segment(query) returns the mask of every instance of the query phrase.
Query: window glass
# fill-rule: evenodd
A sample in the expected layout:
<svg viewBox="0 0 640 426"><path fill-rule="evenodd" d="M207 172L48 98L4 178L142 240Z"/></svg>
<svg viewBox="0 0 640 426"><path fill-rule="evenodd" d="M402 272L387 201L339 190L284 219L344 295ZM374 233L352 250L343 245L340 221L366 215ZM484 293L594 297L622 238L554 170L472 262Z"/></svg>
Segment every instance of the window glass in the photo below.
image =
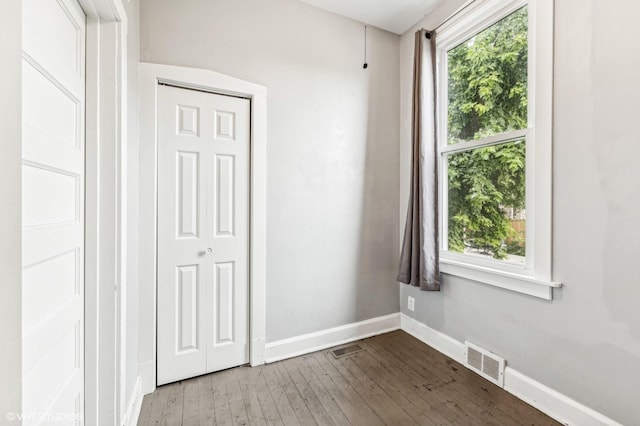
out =
<svg viewBox="0 0 640 426"><path fill-rule="evenodd" d="M525 198L525 141L518 141L484 147L448 155L448 250L483 257L523 264L525 260L525 225L526 221Z"/></svg>
<svg viewBox="0 0 640 426"><path fill-rule="evenodd" d="M528 24L527 7L525 6L447 52L448 76L448 123L447 144L454 144L462 141L475 140L513 130L527 128L527 82Z"/></svg>

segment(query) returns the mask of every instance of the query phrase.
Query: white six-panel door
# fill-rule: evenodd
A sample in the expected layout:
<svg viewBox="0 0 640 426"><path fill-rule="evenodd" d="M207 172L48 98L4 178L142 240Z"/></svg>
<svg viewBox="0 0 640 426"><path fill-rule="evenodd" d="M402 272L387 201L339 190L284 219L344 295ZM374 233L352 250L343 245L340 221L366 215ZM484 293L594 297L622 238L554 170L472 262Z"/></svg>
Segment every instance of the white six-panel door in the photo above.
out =
<svg viewBox="0 0 640 426"><path fill-rule="evenodd" d="M85 15L76 0L23 0L23 183L23 292L22 297L23 325L23 424L81 424L84 407L83 341L84 325L84 96Z"/></svg>
<svg viewBox="0 0 640 426"><path fill-rule="evenodd" d="M159 385L247 363L249 359L248 319L249 171L249 100L168 86L158 86L158 340L157 378Z"/></svg>

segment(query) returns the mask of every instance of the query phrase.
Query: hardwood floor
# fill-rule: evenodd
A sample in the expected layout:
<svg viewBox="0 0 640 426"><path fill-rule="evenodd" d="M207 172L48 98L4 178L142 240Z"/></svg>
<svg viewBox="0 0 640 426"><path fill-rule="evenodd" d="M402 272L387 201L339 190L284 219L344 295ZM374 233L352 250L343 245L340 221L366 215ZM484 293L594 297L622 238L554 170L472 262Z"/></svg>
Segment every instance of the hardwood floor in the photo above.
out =
<svg viewBox="0 0 640 426"><path fill-rule="evenodd" d="M255 368L240 367L163 386L144 398L138 425L327 425L530 425L559 425L555 421L401 330L355 342L363 349L337 358L331 354L331 349Z"/></svg>

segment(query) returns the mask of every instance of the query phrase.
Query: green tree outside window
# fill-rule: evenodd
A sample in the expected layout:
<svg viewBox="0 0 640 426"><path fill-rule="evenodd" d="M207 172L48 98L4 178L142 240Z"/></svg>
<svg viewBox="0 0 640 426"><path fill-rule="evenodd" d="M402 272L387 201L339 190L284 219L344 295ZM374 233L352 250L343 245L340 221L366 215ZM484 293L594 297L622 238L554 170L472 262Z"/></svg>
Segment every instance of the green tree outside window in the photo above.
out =
<svg viewBox="0 0 640 426"><path fill-rule="evenodd" d="M510 15L448 52L448 144L478 139L505 132L527 128L527 81L528 25L527 8L525 7ZM525 141L515 141L448 155L448 250L459 252L475 250L497 259L505 259L509 255L524 256L525 168Z"/></svg>

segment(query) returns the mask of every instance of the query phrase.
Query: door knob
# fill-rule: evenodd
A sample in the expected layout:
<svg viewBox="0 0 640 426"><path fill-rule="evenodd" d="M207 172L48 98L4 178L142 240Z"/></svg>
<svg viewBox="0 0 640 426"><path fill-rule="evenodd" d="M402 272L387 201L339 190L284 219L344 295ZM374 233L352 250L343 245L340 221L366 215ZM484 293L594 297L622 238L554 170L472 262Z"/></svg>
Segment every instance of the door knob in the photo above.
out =
<svg viewBox="0 0 640 426"><path fill-rule="evenodd" d="M214 250L210 247L207 247L205 250L205 254L211 254L213 251Z"/></svg>

